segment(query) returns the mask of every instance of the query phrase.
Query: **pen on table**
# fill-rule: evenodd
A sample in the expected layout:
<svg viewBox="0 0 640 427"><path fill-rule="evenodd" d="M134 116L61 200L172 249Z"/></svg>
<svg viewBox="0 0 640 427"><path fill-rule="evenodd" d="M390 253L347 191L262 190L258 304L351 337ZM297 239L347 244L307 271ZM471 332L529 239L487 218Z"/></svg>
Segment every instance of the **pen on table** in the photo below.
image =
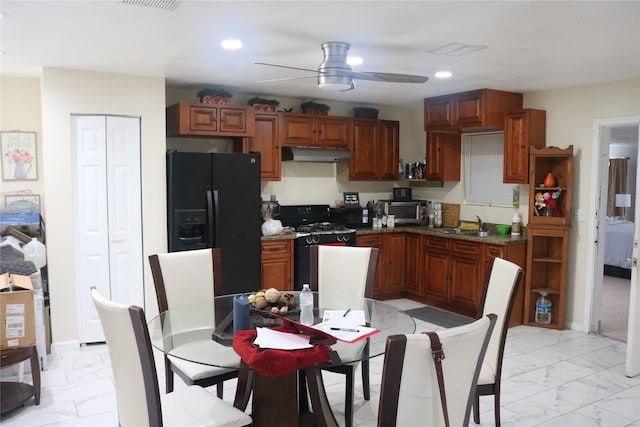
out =
<svg viewBox="0 0 640 427"><path fill-rule="evenodd" d="M346 317L349 313L351 310L351 308L348 308L343 315L343 317Z"/></svg>
<svg viewBox="0 0 640 427"><path fill-rule="evenodd" d="M354 332L358 333L359 331L360 330L348 328L332 327L329 329L337 331Z"/></svg>

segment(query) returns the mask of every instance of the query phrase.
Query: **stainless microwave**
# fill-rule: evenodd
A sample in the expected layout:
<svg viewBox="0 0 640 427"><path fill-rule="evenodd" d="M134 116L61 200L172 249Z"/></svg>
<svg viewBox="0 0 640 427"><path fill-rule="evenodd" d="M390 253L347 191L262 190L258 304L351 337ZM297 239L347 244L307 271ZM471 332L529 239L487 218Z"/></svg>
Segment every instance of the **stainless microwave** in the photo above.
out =
<svg viewBox="0 0 640 427"><path fill-rule="evenodd" d="M395 223L400 225L405 224L428 225L428 201L422 200L411 200L409 201L384 201L384 210L386 215L395 215Z"/></svg>

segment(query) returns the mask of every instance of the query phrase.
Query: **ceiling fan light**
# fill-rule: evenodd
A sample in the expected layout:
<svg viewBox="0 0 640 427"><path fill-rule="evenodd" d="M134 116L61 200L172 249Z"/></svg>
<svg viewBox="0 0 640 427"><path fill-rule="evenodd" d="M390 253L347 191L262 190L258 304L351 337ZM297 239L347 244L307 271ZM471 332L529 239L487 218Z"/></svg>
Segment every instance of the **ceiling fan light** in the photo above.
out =
<svg viewBox="0 0 640 427"><path fill-rule="evenodd" d="M352 84L352 80L350 77L340 76L332 76L318 75L318 84L319 88L327 90L338 91L347 90L351 88Z"/></svg>

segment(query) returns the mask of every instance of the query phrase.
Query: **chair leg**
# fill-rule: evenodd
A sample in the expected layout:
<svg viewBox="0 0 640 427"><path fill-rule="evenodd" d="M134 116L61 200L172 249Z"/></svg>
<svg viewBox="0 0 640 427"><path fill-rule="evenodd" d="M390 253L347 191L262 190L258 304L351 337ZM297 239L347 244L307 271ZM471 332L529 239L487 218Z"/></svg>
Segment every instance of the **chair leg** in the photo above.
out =
<svg viewBox="0 0 640 427"><path fill-rule="evenodd" d="M172 370L171 369L170 362L166 356L165 357L165 375L166 393L169 393L173 391L174 385L174 375Z"/></svg>
<svg viewBox="0 0 640 427"><path fill-rule="evenodd" d="M346 375L346 380L345 403L345 427L353 427L353 417L354 395L354 371L353 366Z"/></svg>
<svg viewBox="0 0 640 427"><path fill-rule="evenodd" d="M220 382L216 384L217 397L221 399L223 399L223 390L224 382Z"/></svg>
<svg viewBox="0 0 640 427"><path fill-rule="evenodd" d="M479 401L479 395L477 391L476 390L473 406L473 419L475 424L479 424L480 422Z"/></svg>
<svg viewBox="0 0 640 427"><path fill-rule="evenodd" d="M369 364L369 360L367 359L361 362L361 368L363 388L364 400L370 400L370 381Z"/></svg>
<svg viewBox="0 0 640 427"><path fill-rule="evenodd" d="M500 427L500 387L498 382L496 382L494 390L495 391L494 396L494 405L495 423L496 427Z"/></svg>

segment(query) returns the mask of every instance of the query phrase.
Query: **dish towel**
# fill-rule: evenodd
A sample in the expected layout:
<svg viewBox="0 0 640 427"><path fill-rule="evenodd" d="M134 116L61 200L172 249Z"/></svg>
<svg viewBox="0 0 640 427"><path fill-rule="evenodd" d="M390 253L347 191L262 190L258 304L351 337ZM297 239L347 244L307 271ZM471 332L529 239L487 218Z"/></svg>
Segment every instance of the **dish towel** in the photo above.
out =
<svg viewBox="0 0 640 427"><path fill-rule="evenodd" d="M277 377L316 364L331 361L330 355L331 351L328 346L318 345L308 349L292 350L266 349L262 350L252 343L257 336L256 329L251 330L241 330L236 333L233 340L232 346L234 350L249 367L266 376ZM282 325L272 329L282 332L299 333L296 329L287 325Z"/></svg>

